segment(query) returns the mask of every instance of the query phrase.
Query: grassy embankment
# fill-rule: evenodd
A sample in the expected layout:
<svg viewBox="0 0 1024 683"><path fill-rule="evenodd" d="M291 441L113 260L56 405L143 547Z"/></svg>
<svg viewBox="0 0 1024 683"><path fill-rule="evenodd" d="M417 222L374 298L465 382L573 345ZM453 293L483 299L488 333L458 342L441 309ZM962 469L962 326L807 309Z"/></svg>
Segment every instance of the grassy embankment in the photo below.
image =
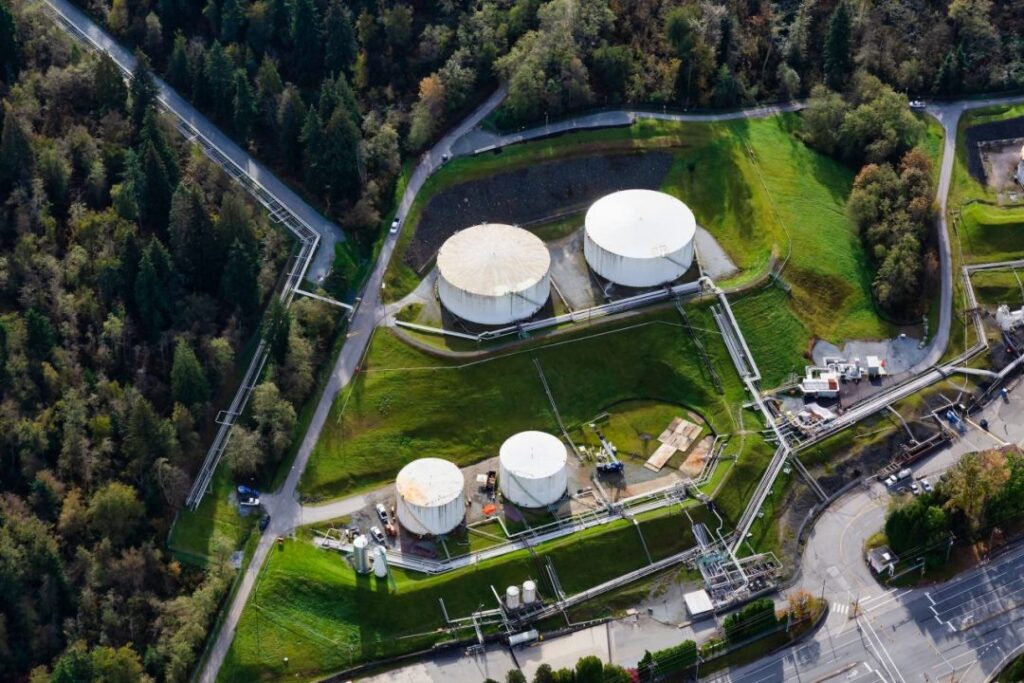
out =
<svg viewBox="0 0 1024 683"><path fill-rule="evenodd" d="M362 371L336 402L299 487L305 495L317 498L335 497L378 486L390 480L405 463L427 454L467 465L494 454L507 436L524 429L559 430L531 358L539 359L566 426L571 428L625 401L651 401L693 408L719 433L736 433L738 406L744 402L744 392L706 307L691 306L690 314L724 383L725 396L716 394L675 311L654 312L600 327L583 328L565 335L536 341L523 348L475 361L440 359L411 348L383 329L374 337ZM752 426L758 419L748 413L743 419ZM757 471L743 473L741 479L756 478Z"/></svg>
<svg viewBox="0 0 1024 683"><path fill-rule="evenodd" d="M573 156L650 149L670 150L675 160L661 188L682 198L692 208L699 222L715 236L741 271L731 284L747 282L764 272L773 253L780 259L791 253L785 276L793 288L792 310L805 322L811 334L832 340L885 336L891 331L874 313L870 298L871 269L859 239L845 215L845 204L854 171L806 146L794 135L800 124L797 115L786 115L764 120L715 123L687 123L641 120L629 128L589 131L508 147L502 153L455 159L429 179L406 220L406 227L387 275L386 295L396 300L416 286L419 277L401 261L424 206L432 196L455 185L528 165Z"/></svg>
<svg viewBox="0 0 1024 683"><path fill-rule="evenodd" d="M961 264L990 262L1024 257L1024 207L1001 206L996 193L973 178L968 171L965 131L972 126L1024 116L1024 104L1012 107L1001 105L966 112L959 122L957 135L956 154L948 200L948 209L950 216L954 268L957 272ZM973 334L959 312L965 309L965 298L960 278L954 278L954 318L949 347L944 359L952 358L974 342ZM987 305L1000 302L998 297L1009 293L1007 278L1016 282L1011 273L1001 274L985 274L974 277L980 304ZM1011 295L1007 302L1018 302Z"/></svg>
<svg viewBox="0 0 1024 683"><path fill-rule="evenodd" d="M419 649L449 638L435 629L445 625L438 599L443 598L450 617L465 616L482 605L491 606L494 600L489 587L501 588L531 578L538 582L542 595L550 596L552 591L541 565L523 551L448 574L431 577L393 569L391 582L355 575L348 563L334 553L315 549L309 531L302 531L295 540L285 541L283 549L274 551L264 568L254 594L243 615L219 680L232 681L308 679L361 662ZM646 564L646 555L636 529L629 522L619 521L537 547L541 564L550 558L567 593L576 593ZM693 545L689 519L677 509L664 509L639 518L640 529L655 561ZM709 514L703 507L690 507L689 514L699 521Z"/></svg>

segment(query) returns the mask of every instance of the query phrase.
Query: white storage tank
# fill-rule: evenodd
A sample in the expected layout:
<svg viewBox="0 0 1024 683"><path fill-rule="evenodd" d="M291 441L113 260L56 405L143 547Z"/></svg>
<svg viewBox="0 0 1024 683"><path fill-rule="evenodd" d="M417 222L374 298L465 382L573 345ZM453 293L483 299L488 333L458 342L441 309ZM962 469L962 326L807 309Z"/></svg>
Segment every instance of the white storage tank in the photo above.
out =
<svg viewBox="0 0 1024 683"><path fill-rule="evenodd" d="M437 255L439 297L446 309L459 318L478 324L491 325L504 325L530 317L546 304L550 293L550 253L542 241L530 232L506 224L483 224L458 231L443 244Z"/></svg>
<svg viewBox="0 0 1024 683"><path fill-rule="evenodd" d="M373 571L376 577L381 578L387 577L388 573L387 557L385 548L381 546L376 546L374 550L373 567Z"/></svg>
<svg viewBox="0 0 1024 683"><path fill-rule="evenodd" d="M676 280L690 268L694 256L695 218L691 210L676 197L657 191L634 189L609 194L595 202L587 212L585 222L584 255L591 268L600 276L617 284L632 287L653 287Z"/></svg>
<svg viewBox="0 0 1024 683"><path fill-rule="evenodd" d="M518 609L520 606L520 591L517 585L507 587L506 592L506 608L512 610Z"/></svg>
<svg viewBox="0 0 1024 683"><path fill-rule="evenodd" d="M555 436L541 431L525 431L508 438L502 445L499 452L499 486L504 498L519 506L531 508L543 507L557 502L565 494L567 486L567 449L563 442Z"/></svg>
<svg viewBox="0 0 1024 683"><path fill-rule="evenodd" d="M536 602L537 596L537 591L535 582L531 580L526 580L522 586L522 603L527 606Z"/></svg>
<svg viewBox="0 0 1024 683"><path fill-rule="evenodd" d="M370 572L369 549L369 539L364 535L357 535L353 542L353 564L356 572L362 574Z"/></svg>
<svg viewBox="0 0 1024 683"><path fill-rule="evenodd" d="M460 469L451 462L437 458L422 458L407 464L399 473L396 479L397 501L397 517L404 528L419 536L447 534L463 521L465 509L463 502L464 477Z"/></svg>

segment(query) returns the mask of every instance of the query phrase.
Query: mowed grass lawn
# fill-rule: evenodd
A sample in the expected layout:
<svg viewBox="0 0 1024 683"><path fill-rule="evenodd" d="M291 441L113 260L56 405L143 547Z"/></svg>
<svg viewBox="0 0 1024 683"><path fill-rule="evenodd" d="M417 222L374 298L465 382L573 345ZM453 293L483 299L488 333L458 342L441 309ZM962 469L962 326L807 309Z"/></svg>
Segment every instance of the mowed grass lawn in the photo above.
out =
<svg viewBox="0 0 1024 683"><path fill-rule="evenodd" d="M536 547L540 562L533 561L525 550L440 576L429 576L392 569L393 581L380 581L372 576L357 576L345 559L336 553L316 549L307 530L273 551L260 576L255 592L244 612L218 680L232 683L257 680L306 680L362 662L418 649L449 638L437 630L445 624L438 599L443 598L450 617L463 617L480 607L494 607L491 585L499 591L530 578L537 582L542 597L551 598L553 591L541 564L550 557L566 593L573 594L647 564L646 555L636 528L629 521L617 521ZM693 546L690 519L676 506L638 517L639 528L655 561ZM687 510L694 520L714 525L714 518L704 507L691 503Z"/></svg>
<svg viewBox="0 0 1024 683"><path fill-rule="evenodd" d="M695 408L720 433L733 432L736 406L743 402L743 389L706 307L691 307L691 318L701 334L726 390L725 397L716 393L675 310L653 312L609 325L588 327L531 343L526 347L477 361L439 359L406 345L385 328L377 332L360 373L336 401L299 487L305 496L331 498L389 482L404 464L423 456L443 457L464 466L495 454L505 438L524 429L559 430L532 359L539 359L564 422L571 427L625 400L654 400Z"/></svg>
<svg viewBox="0 0 1024 683"><path fill-rule="evenodd" d="M804 374L804 367L811 361L804 355L809 348L810 333L806 326L794 313L790 306L792 299L779 287L771 286L732 298L733 311L762 375L762 386L769 388L779 386L791 373Z"/></svg>
<svg viewBox="0 0 1024 683"><path fill-rule="evenodd" d="M994 310L999 304L1006 304L1013 308L1018 308L1024 304L1024 289L1021 285L1021 281L1024 280L1024 269L1020 269L1016 276L1011 271L985 271L977 272L972 275L972 281L979 304Z"/></svg>

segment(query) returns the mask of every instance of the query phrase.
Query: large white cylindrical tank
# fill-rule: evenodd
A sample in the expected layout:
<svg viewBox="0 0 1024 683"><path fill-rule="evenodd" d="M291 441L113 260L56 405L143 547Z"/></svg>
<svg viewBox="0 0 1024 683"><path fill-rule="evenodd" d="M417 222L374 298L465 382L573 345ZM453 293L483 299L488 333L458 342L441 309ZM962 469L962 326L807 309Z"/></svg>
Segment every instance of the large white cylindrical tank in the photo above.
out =
<svg viewBox="0 0 1024 683"><path fill-rule="evenodd" d="M522 601L524 605L531 605L536 601L537 595L536 583L531 580L527 580L522 585Z"/></svg>
<svg viewBox="0 0 1024 683"><path fill-rule="evenodd" d="M513 226L501 224L483 224L458 231L443 244L437 255L438 279L438 292L444 307L457 317L474 323L488 325L504 325L530 317L546 304L550 293L550 253L542 241L532 233Z"/></svg>
<svg viewBox="0 0 1024 683"><path fill-rule="evenodd" d="M554 435L538 431L525 431L508 438L502 445L499 452L499 485L504 498L519 506L533 508L551 505L563 497L567 487L567 449L563 442Z"/></svg>
<svg viewBox="0 0 1024 683"><path fill-rule="evenodd" d="M507 587L506 592L506 607L513 610L520 608L520 591L517 585Z"/></svg>
<svg viewBox="0 0 1024 683"><path fill-rule="evenodd" d="M364 574L370 571L369 552L369 539L364 535L358 535L353 542L353 565L357 573Z"/></svg>
<svg viewBox="0 0 1024 683"><path fill-rule="evenodd" d="M634 287L650 287L670 282L680 277L690 268L694 256L695 218L691 210L677 198L661 192L635 189L609 194L595 202L587 212L585 222L584 255L589 265L598 275L619 285Z"/></svg>
<svg viewBox="0 0 1024 683"><path fill-rule="evenodd" d="M386 551L384 547L380 546L376 546L374 550L373 567L373 571L376 577L381 578L385 578L388 574L388 569Z"/></svg>
<svg viewBox="0 0 1024 683"><path fill-rule="evenodd" d="M399 473L396 479L397 501L397 515L401 525L411 532L420 536L446 534L459 525L464 517L465 508L463 503L464 477L460 469L451 462L437 458L422 458L407 464Z"/></svg>

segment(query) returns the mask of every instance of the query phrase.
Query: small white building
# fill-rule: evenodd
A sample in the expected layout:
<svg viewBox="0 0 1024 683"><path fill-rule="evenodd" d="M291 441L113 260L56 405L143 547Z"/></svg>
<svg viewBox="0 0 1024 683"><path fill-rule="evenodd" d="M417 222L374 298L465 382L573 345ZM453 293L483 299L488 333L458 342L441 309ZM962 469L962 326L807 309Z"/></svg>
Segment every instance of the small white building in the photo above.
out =
<svg viewBox="0 0 1024 683"><path fill-rule="evenodd" d="M806 370L806 375L799 385L804 395L811 396L816 396L826 398L839 396L840 386L840 378L839 373L809 366Z"/></svg>
<svg viewBox="0 0 1024 683"><path fill-rule="evenodd" d="M885 362L877 356L870 355L866 357L866 362L869 378L876 378L884 376L888 373L885 368Z"/></svg>
<svg viewBox="0 0 1024 683"><path fill-rule="evenodd" d="M1005 332L1009 332L1019 327L1024 324L1024 308L1015 311L1011 311L1008 305L1003 304L997 308L996 319L1001 329Z"/></svg>
<svg viewBox="0 0 1024 683"><path fill-rule="evenodd" d="M691 619L695 620L711 614L714 609L711 599L707 591L704 589L684 594L684 602Z"/></svg>
<svg viewBox="0 0 1024 683"><path fill-rule="evenodd" d="M880 574L884 572L892 573L898 560L897 556L893 553L888 546L881 546L867 551L867 559L869 564L875 573Z"/></svg>

